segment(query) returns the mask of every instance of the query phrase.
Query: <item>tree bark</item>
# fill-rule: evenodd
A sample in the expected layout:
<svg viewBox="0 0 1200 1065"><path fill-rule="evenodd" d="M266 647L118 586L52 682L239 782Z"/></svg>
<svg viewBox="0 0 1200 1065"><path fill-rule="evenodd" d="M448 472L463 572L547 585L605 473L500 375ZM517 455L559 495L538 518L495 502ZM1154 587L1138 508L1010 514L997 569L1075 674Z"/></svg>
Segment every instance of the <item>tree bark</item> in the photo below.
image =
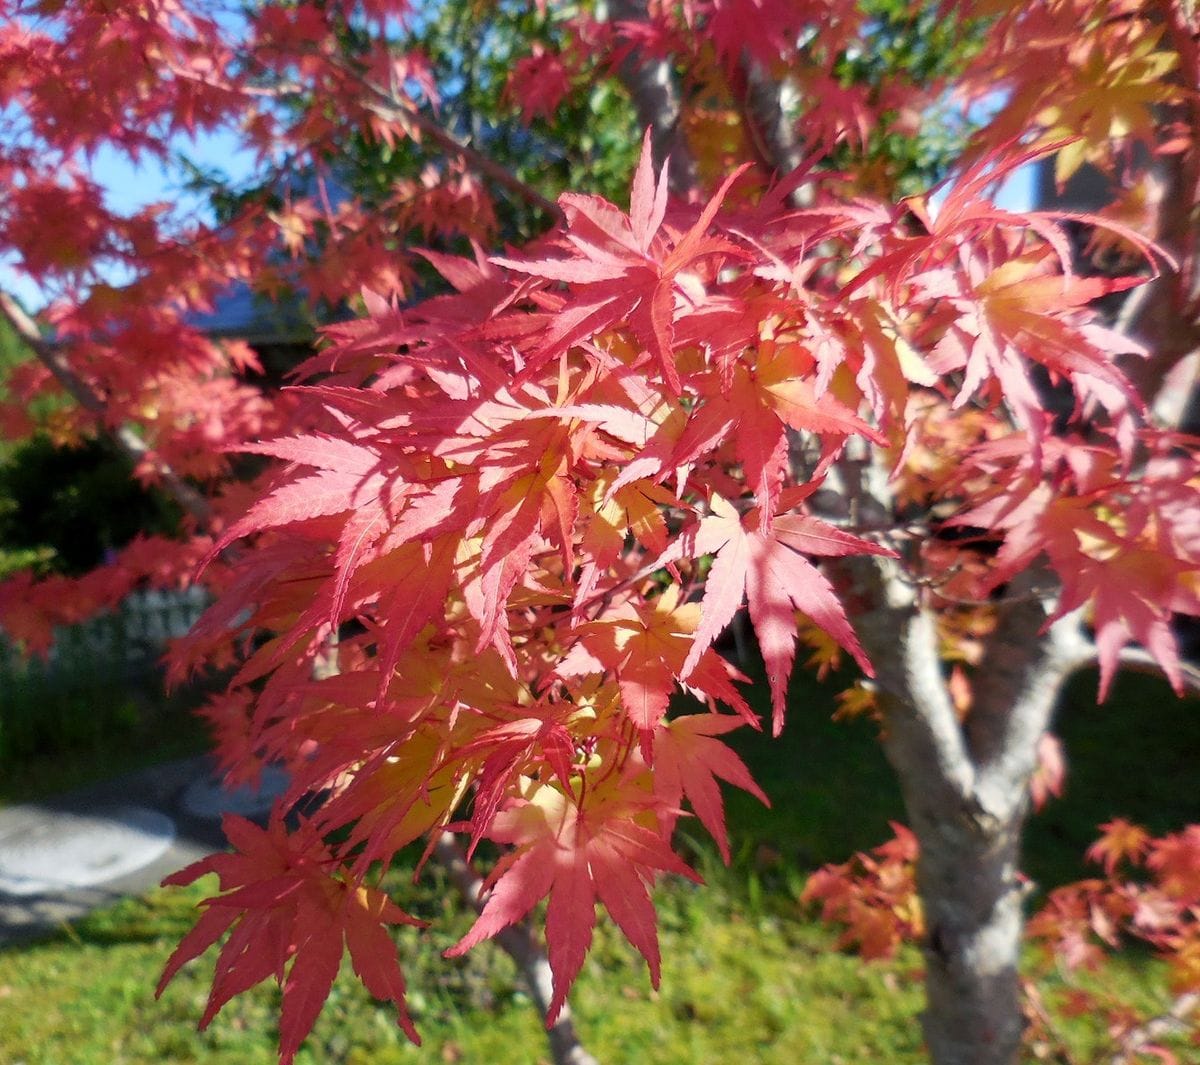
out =
<svg viewBox="0 0 1200 1065"><path fill-rule="evenodd" d="M917 883L925 918L926 1008L920 1021L934 1065L1012 1065L1017 1061L1024 1024L1020 995L1019 962L1023 930L1023 888L1019 877L1020 839L1028 809L1028 781L1036 765L1036 744L1047 728L1060 687L1084 654L1075 616L1063 619L1039 636L1047 611L1033 591L1034 573L1005 606L979 673L974 704L965 722L960 721L946 688L933 616L922 605L920 591L891 559L848 559L856 593L872 605L856 623L860 638L876 666L886 754L898 774L909 823L919 842Z"/></svg>
<svg viewBox="0 0 1200 1065"><path fill-rule="evenodd" d="M676 196L685 197L699 186L696 164L680 124L681 102L675 71L668 59L642 56L632 49L620 63L618 73L634 105L640 126L651 130L652 156L657 167L669 160L669 187ZM597 6L597 18L615 23L649 21L646 0L602 0Z"/></svg>
<svg viewBox="0 0 1200 1065"><path fill-rule="evenodd" d="M520 922L498 932L496 941L517 964L541 1019L546 1021L553 996L553 978L546 955L534 937L527 922ZM471 867L453 834L443 833L435 847L435 856L448 871L460 894L477 912L481 912L484 904L482 881ZM555 1022L548 1029L547 1034L554 1065L598 1065L597 1060L582 1046L574 1029L569 1005L564 1004Z"/></svg>
<svg viewBox="0 0 1200 1065"><path fill-rule="evenodd" d="M1024 802L1013 803L1007 817L996 817L982 808L976 794L976 771L943 680L933 621L911 594L910 603L890 603L859 625L860 636L879 669L880 702L885 724L884 748L899 778L909 823L919 842L917 882L925 917L926 1008L920 1021L932 1061L937 1065L1012 1065L1018 1053L1022 1031L1018 963L1022 930L1021 899L1017 868Z"/></svg>
<svg viewBox="0 0 1200 1065"><path fill-rule="evenodd" d="M1024 809L1004 822L991 822L945 810L930 811L918 795L908 801L910 824L921 846L916 880L924 908L927 933L923 948L927 1007L920 1020L932 1060L938 1065L1010 1065L1017 1060L1024 1024L1020 1000L1019 961L1023 926L1022 893L1018 876L1019 846L1024 820ZM920 788L909 779L906 794Z"/></svg>

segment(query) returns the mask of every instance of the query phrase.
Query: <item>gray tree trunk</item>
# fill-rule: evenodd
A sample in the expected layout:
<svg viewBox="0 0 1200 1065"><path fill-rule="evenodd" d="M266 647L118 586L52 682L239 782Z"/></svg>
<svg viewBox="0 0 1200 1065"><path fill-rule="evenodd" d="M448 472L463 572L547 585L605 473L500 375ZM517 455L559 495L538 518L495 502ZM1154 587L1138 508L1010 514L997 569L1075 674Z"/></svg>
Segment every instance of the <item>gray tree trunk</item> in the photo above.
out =
<svg viewBox="0 0 1200 1065"><path fill-rule="evenodd" d="M957 803L944 807L931 800L930 789L909 772L899 772L910 824L921 846L916 877L926 925L924 952L927 1007L920 1020L932 1061L939 1065L1010 1065L1017 1060L1024 1025L1019 986L1019 960L1023 928L1022 893L1018 879L1019 847L1025 812L1022 802L1004 822L978 816Z"/></svg>
<svg viewBox="0 0 1200 1065"><path fill-rule="evenodd" d="M1037 742L1047 729L1063 680L1093 654L1079 632L1078 617L1068 616L1040 634L1048 612L1035 587L1045 577L1033 571L1014 583L978 673L971 713L961 722L945 683L934 618L922 605L920 591L893 560L847 559L844 572L854 583L854 596L872 606L855 621L861 640L876 666L886 754L898 774L910 824L920 845L916 882L924 910L927 1007L920 1021L934 1065L1012 1065L1017 1061L1024 1024L1020 995L1019 962L1023 931L1022 888L1018 878L1020 841L1028 806L1028 782L1037 764Z"/></svg>
<svg viewBox="0 0 1200 1065"><path fill-rule="evenodd" d="M630 51L619 66L620 79L629 94L636 111L640 127L651 129L652 153L656 166L660 166L669 159L669 186L675 195L684 197L699 184L696 165L680 124L681 97L675 73L670 62L665 58L642 55L636 49ZM615 23L626 22L644 22L648 20L647 0L601 0L596 9L597 19Z"/></svg>

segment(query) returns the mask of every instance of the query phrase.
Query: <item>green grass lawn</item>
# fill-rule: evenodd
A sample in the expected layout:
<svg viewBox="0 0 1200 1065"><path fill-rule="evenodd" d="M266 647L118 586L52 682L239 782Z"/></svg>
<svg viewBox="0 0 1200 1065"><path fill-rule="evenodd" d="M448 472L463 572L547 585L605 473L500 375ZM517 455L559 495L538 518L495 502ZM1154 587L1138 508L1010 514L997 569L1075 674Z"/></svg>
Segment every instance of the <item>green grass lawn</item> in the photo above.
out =
<svg viewBox="0 0 1200 1065"><path fill-rule="evenodd" d="M161 762L203 753L210 746L206 727L194 711L206 696L202 686L184 688L163 696L160 683L151 678L129 686L100 679L63 690L31 686L32 690L18 693L2 691L5 678L0 678L0 742L0 773L0 804L25 802L57 794ZM22 743L14 743L12 733L20 732Z"/></svg>
<svg viewBox="0 0 1200 1065"><path fill-rule="evenodd" d="M658 892L664 962L661 991L652 993L641 961L606 921L572 998L582 1038L603 1063L903 1063L924 1061L915 1019L921 1003L920 958L910 949L891 962L868 965L835 949L836 934L795 901L809 871L887 838L887 820L901 816L898 793L869 721L831 722L832 692L800 676L793 687L789 725L779 741L744 731L736 743L774 803L772 811L735 792L727 799L736 860L725 870L696 830L685 825L685 844L710 883L703 888L668 880ZM278 991L264 986L230 1004L205 1034L195 1031L211 975L212 955L187 967L157 1003L151 992L166 956L193 920L195 904L212 884L183 891L160 891L95 914L45 940L0 952L0 1061L5 1065L144 1065L157 1062L245 1065L274 1062ZM486 943L464 960L439 957L470 923L435 869L416 890L396 877L405 907L435 922L430 930L400 929L397 938L424 1047L410 1048L386 1007L375 1005L352 977L342 976L299 1060L307 1065L390 1065L401 1062L534 1064L547 1060L544 1037L506 956ZM1066 795L1036 817L1028 835L1027 869L1045 887L1083 874L1081 854L1099 822L1121 812L1162 832L1200 818L1196 771L1200 726L1197 702L1178 702L1157 682L1135 676L1121 683L1105 708L1094 707L1094 679L1083 678L1067 695L1058 723L1071 759ZM1121 992L1152 1002L1166 996L1160 965L1135 953L1122 961L1112 978ZM1086 1014L1064 1025L1076 1062L1088 1062L1105 1047L1101 1023Z"/></svg>
<svg viewBox="0 0 1200 1065"><path fill-rule="evenodd" d="M644 966L609 924L600 923L596 944L571 998L584 1044L605 1064L722 1065L727 1062L780 1063L916 1063L924 1060L915 1018L921 1006L920 960L911 947L890 962L867 964L835 948L835 933L810 919L786 892L773 892L755 906L727 873L706 889L670 881L658 893L664 962L661 990L651 992ZM195 1031L211 977L211 959L188 965L157 1002L151 991L164 960L193 919L195 903L215 885L203 882L188 890L158 891L93 915L46 941L0 952L0 1047L5 1065L274 1065L279 998L274 986L261 986L231 1002L205 1033ZM298 1060L302 1065L391 1065L405 1061L534 1065L548 1060L544 1036L507 956L488 944L453 962L439 956L470 924L454 902L451 888L435 875L405 901L418 915L439 919L431 930L400 929L397 942L410 987L410 1007L425 1044L412 1048L396 1027L389 1007L373 1003L354 978L343 973ZM1121 992L1150 1003L1164 1000L1163 974L1155 964L1137 956L1124 960L1113 978ZM1106 1046L1102 1027L1085 1016L1068 1023L1064 1031L1077 1063L1089 1061Z"/></svg>
<svg viewBox="0 0 1200 1065"><path fill-rule="evenodd" d="M645 969L612 928L604 924L573 997L580 1031L590 1049L608 1063L920 1061L919 1040L911 1021L921 999L914 952L899 965L868 967L832 949L831 933L801 920L736 904L724 891L696 892L674 883L660 893L664 964L661 992L650 992ZM262 987L232 1002L204 1034L193 1030L207 991L210 965L190 965L157 1003L150 989L164 958L191 921L191 907L211 884L190 891L160 892L95 915L52 942L0 953L0 1043L9 1065L140 1065L164 1061L238 1065L274 1062L278 992ZM535 1063L546 1059L545 1039L506 956L486 945L459 962L438 957L469 923L447 900L451 892L434 879L420 894L418 913L448 910L433 931L402 930L399 946L412 991L410 1005L426 1045L409 1047L387 1008L374 1005L352 977L341 977L299 1060L310 1065L389 1065L393 1062Z"/></svg>

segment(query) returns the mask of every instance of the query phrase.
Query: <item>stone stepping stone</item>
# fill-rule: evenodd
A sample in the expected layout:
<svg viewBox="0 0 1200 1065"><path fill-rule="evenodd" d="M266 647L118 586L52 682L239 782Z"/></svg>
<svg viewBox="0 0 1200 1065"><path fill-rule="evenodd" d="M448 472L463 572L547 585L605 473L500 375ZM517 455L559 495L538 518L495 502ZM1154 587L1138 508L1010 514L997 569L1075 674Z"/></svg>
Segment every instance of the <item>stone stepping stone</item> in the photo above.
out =
<svg viewBox="0 0 1200 1065"><path fill-rule="evenodd" d="M97 808L87 813L30 805L0 809L0 893L21 897L52 894L99 885L136 871L159 859L172 845L176 836L175 823L166 814L141 806L124 804Z"/></svg>
<svg viewBox="0 0 1200 1065"><path fill-rule="evenodd" d="M276 798L285 792L290 782L290 776L281 768L268 766L262 770L258 788L244 785L234 789L227 789L216 779L209 777L196 778L185 788L180 801L181 809L194 818L206 820L219 820L225 812L252 818L268 814Z"/></svg>

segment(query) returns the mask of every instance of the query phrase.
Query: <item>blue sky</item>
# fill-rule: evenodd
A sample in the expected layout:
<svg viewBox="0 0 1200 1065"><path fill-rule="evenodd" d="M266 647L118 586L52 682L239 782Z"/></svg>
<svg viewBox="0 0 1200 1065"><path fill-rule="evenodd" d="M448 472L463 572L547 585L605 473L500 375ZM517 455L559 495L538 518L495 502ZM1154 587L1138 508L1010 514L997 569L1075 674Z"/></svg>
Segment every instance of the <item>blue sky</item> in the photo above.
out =
<svg viewBox="0 0 1200 1065"><path fill-rule="evenodd" d="M104 147L98 154L93 171L96 180L106 188L110 207L123 214L129 214L152 202L167 200L185 209L204 209L203 197L185 195L177 183L177 178L158 160L148 158L137 167L123 154ZM252 174L254 164L253 155L242 147L237 137L227 129L190 138L180 138L175 149L203 167L212 167L222 172L235 184Z"/></svg>
<svg viewBox="0 0 1200 1065"><path fill-rule="evenodd" d="M179 211L208 213L203 197L187 193L180 187L178 175L168 166L148 157L135 166L126 156L112 149L102 148L93 163L93 176L105 188L109 206L120 213L130 214L151 203L168 201ZM221 131L192 138L180 138L176 150L201 167L218 169L235 184L246 179L254 171L254 158L230 131ZM997 205L1013 211L1027 210L1032 206L1034 170L1026 166L1013 174L1000 189L996 198ZM47 299L36 285L13 269L11 262L0 261L0 287L11 292L31 310L41 309Z"/></svg>
<svg viewBox="0 0 1200 1065"><path fill-rule="evenodd" d="M1015 172L1003 184L998 191L995 200L996 205L1007 210L1016 211L1026 211L1033 208L1035 168L1031 166L1025 166Z"/></svg>
<svg viewBox="0 0 1200 1065"><path fill-rule="evenodd" d="M147 156L135 165L124 153L105 146L98 151L90 167L92 176L105 190L106 201L111 209L125 215L132 214L149 204L166 201L181 213L196 212L203 216L210 214L204 196L186 192L181 185L179 172L172 165ZM174 149L201 167L219 170L235 184L244 180L255 170L253 154L242 147L239 140L231 131L223 130L193 137L179 137ZM0 261L0 286L13 294L30 310L40 309L47 299L36 284L15 269L11 261Z"/></svg>

